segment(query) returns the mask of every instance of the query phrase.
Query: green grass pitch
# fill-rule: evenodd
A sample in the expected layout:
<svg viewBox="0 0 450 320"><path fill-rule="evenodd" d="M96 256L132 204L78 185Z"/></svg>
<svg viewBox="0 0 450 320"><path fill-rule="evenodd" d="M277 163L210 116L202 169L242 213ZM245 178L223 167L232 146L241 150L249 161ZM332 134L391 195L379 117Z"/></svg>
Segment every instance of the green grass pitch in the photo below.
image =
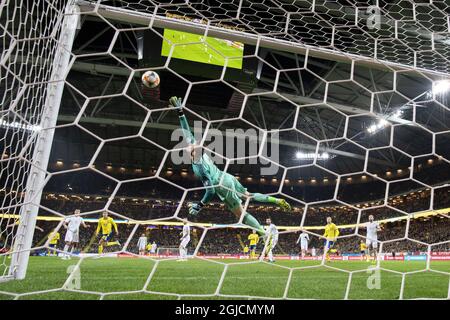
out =
<svg viewBox="0 0 450 320"><path fill-rule="evenodd" d="M243 299L254 298L283 298L290 270L282 267L311 267L303 269L293 269L286 298L311 299L344 299L350 274L321 266L319 261L302 261L290 260L278 261L274 264L256 262L241 264L242 260L216 260L229 265L219 294L224 296L214 296L225 265L206 260L192 259L186 262L179 262L172 260L160 260L148 286L143 290L156 261L138 258L102 258L98 259L86 258L80 262L80 288L83 292L61 290L68 276L68 267L77 263L79 259L64 260L54 257L31 257L26 280L0 283L0 299L119 299L216 299L239 298ZM381 271L380 289L368 289L367 280L370 275L367 270L371 263L359 261L333 261L326 265L344 270L351 271L362 270L352 275L348 299L399 299L402 275L387 271ZM405 278L403 298L447 298L449 293L449 275L431 271L408 274ZM392 271L405 272L422 270L426 267L425 262L387 261L381 263L381 267ZM450 262L431 262L430 269L450 273ZM10 294L33 293L18 297ZM39 292L45 290L55 290L50 292ZM194 295L213 295L203 297ZM103 297L98 293L107 293Z"/></svg>
<svg viewBox="0 0 450 320"><path fill-rule="evenodd" d="M230 46L223 40L210 37L206 37L205 42L208 44L201 43L203 36L189 33L166 29L165 28L161 56L169 56L171 48L171 43L176 44L171 57L175 58L210 64L224 66L225 62L225 57L229 58L227 67L242 69L243 57L243 48L238 48Z"/></svg>

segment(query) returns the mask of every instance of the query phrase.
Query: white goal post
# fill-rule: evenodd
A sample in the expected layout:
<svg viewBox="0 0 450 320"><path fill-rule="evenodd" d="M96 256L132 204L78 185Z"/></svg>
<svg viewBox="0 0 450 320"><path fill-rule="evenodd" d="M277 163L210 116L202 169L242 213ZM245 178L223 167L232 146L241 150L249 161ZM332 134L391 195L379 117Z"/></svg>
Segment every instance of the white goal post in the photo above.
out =
<svg viewBox="0 0 450 320"><path fill-rule="evenodd" d="M23 149L19 151L18 159L27 161L26 183L22 187L24 196L17 208L18 215L13 216L13 229L17 224L17 229L11 238L10 264L0 276L5 280L13 278L20 279L25 278L41 197L46 178L48 163L64 85L64 80L69 68L72 45L79 19L78 8L73 1L69 1L60 11L53 12L56 15L42 18L53 18L54 25L49 36L42 36L43 40L54 45L50 50L53 57L40 56L38 61L29 61L21 54L19 62L23 65L32 63L34 68L49 68L46 78L39 79L43 84L44 90L35 92L35 99L42 104L34 106L37 110L41 110L41 114L28 118L24 117L23 122L34 128L30 138ZM2 55L2 61L8 66L8 59L12 59L20 54L20 42L29 40L27 38L14 40L11 45ZM13 99L8 111L14 113L15 103L21 99L20 94L15 102ZM26 159L23 155L28 150L33 150L31 159ZM7 10L8 2L2 2L0 9L0 16L3 10ZM8 123L8 115L2 115L3 123ZM23 127L11 127L11 130L21 131ZM46 1L34 1L36 6ZM25 24L29 16L22 16ZM45 93L44 100L37 95ZM13 162L13 158L9 158L6 162ZM8 174L19 175L16 171ZM1 258L6 261L6 254ZM35 54L43 53L36 50ZM51 27L50 22L46 27ZM15 10L20 11L18 6Z"/></svg>

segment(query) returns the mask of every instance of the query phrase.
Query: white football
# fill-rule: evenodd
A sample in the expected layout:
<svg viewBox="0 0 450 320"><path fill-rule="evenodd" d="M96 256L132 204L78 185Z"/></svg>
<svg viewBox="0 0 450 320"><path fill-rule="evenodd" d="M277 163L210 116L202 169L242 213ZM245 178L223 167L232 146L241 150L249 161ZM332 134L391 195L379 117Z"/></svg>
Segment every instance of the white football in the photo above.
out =
<svg viewBox="0 0 450 320"><path fill-rule="evenodd" d="M154 71L146 71L142 76L142 82L146 87L151 88L156 88L160 83L160 78L158 74Z"/></svg>

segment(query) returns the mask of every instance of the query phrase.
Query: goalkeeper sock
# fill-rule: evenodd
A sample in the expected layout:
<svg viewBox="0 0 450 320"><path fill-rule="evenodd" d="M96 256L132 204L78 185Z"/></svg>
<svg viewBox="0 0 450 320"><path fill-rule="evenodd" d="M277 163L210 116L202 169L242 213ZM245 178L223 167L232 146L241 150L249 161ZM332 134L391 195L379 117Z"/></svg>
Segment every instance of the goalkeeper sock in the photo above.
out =
<svg viewBox="0 0 450 320"><path fill-rule="evenodd" d="M264 202L277 204L278 203L278 199L274 197L265 195L260 193L253 193L253 199L258 202Z"/></svg>
<svg viewBox="0 0 450 320"><path fill-rule="evenodd" d="M107 241L106 246L112 246L117 245L120 243L117 241L113 241L115 242L108 242Z"/></svg>
<svg viewBox="0 0 450 320"><path fill-rule="evenodd" d="M251 214L247 213L246 212L243 219L243 223L256 229L260 236L265 234L265 232L263 228L259 223Z"/></svg>
<svg viewBox="0 0 450 320"><path fill-rule="evenodd" d="M103 253L103 245L99 245L98 249L98 253L101 254Z"/></svg>

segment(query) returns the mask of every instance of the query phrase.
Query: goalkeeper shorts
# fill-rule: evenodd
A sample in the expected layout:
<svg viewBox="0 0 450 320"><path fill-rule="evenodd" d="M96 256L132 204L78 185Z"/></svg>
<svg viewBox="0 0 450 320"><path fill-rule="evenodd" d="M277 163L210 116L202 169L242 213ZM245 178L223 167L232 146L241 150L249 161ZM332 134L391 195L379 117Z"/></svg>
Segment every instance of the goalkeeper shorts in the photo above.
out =
<svg viewBox="0 0 450 320"><path fill-rule="evenodd" d="M256 245L250 245L249 247L250 251L252 251L256 249Z"/></svg>
<svg viewBox="0 0 450 320"><path fill-rule="evenodd" d="M229 210L234 211L242 202L241 198L244 196L247 191L247 189L241 185L241 183L233 176L227 173L225 173L220 187L216 188L216 192L219 197L224 203Z"/></svg>

